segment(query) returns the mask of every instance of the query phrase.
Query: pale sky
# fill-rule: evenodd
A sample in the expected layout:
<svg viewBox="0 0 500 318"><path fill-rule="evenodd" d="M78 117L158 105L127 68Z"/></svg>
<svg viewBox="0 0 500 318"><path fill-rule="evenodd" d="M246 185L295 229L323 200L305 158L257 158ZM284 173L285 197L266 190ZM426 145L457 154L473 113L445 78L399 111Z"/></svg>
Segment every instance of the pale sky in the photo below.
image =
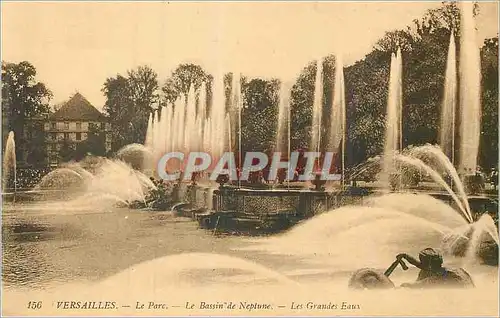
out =
<svg viewBox="0 0 500 318"><path fill-rule="evenodd" d="M179 63L193 62L201 65L210 72L217 70L239 72L249 76L276 77L291 81L308 62L331 53L341 52L345 63L350 64L369 53L374 43L387 31L404 28L430 8L439 6L441 2L294 2L212 3L190 2L62 2L27 3L2 1L2 60L11 62L30 61L38 71L38 79L46 84L54 94L53 104L66 100L78 90L98 109L102 109L105 99L100 90L107 77L125 74L127 70L146 64L158 72L161 85ZM496 2L482 3L478 20L479 40L498 34L498 10Z"/></svg>

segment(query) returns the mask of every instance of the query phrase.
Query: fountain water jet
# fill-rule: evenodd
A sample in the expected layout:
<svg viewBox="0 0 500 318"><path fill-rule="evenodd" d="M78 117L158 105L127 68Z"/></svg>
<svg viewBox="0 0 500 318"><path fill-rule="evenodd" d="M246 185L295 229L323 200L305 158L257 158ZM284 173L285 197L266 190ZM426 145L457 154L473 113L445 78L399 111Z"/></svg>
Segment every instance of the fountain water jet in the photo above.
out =
<svg viewBox="0 0 500 318"><path fill-rule="evenodd" d="M280 99L278 107L278 119L276 137L276 142L275 147L277 152L290 154L289 141L290 137L288 130L290 122L290 106L289 102L291 90L290 92L291 85L289 83L281 82L280 87Z"/></svg>
<svg viewBox="0 0 500 318"><path fill-rule="evenodd" d="M452 163L454 163L455 155L455 118L457 99L457 71L456 49L453 31L450 36L450 41L447 60L445 80L444 96L442 103L441 123L440 128L440 145L446 155L450 158Z"/></svg>
<svg viewBox="0 0 500 318"><path fill-rule="evenodd" d="M469 173L473 173L476 169L480 135L481 123L480 87L481 75L479 47L476 41L476 30L473 12L474 3L465 1L461 3L461 35L460 64L459 72L460 76L460 144L459 171Z"/></svg>
<svg viewBox="0 0 500 318"><path fill-rule="evenodd" d="M346 114L345 91L343 63L342 62L339 53L336 57L335 80L333 95L333 102L331 112L330 127L328 145L328 149L337 153L340 153L342 157L341 159L342 185L344 185L345 177L344 171L345 169L345 164L344 160L345 156L346 126Z"/></svg>
<svg viewBox="0 0 500 318"><path fill-rule="evenodd" d="M384 146L383 163L381 179L387 186L391 177L397 173L395 155L402 150L401 127L402 117L401 119L402 105L402 90L401 85L402 65L401 52L399 49L396 54L392 54L391 61L388 96L386 124L386 133Z"/></svg>
<svg viewBox="0 0 500 318"><path fill-rule="evenodd" d="M312 151L321 152L321 137L322 131L321 127L323 107L323 59L319 58L317 62L315 81L314 101L313 106L312 117L310 149Z"/></svg>
<svg viewBox="0 0 500 318"><path fill-rule="evenodd" d="M13 131L10 131L8 135L4 152L3 164L2 177L2 192L5 192L8 187L10 182L13 182L14 192L15 193L17 189L17 167L15 143L15 136ZM10 177L13 177L13 181L11 181Z"/></svg>

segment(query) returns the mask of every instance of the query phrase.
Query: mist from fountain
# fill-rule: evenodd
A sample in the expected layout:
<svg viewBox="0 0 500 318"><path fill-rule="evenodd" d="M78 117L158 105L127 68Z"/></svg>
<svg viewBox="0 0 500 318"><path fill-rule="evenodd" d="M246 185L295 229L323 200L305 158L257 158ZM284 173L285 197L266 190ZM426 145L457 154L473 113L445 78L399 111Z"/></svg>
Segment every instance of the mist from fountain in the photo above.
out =
<svg viewBox="0 0 500 318"><path fill-rule="evenodd" d="M440 145L446 155L451 158L451 162L454 162L455 136L455 117L457 101L457 71L456 48L453 31L450 36L450 41L447 60L445 79L444 95L443 97L441 113L440 134Z"/></svg>
<svg viewBox="0 0 500 318"><path fill-rule="evenodd" d="M471 173L476 171L481 125L481 113L480 94L481 74L480 55L479 46L476 39L476 35L477 31L473 14L474 6L473 2L464 1L460 3L461 13L461 29L460 66L459 70L460 80L460 123L459 138L460 142L459 171Z"/></svg>
<svg viewBox="0 0 500 318"><path fill-rule="evenodd" d="M11 177L13 178L12 182L15 190L17 187L17 167L15 143L15 135L13 131L10 131L7 139L3 156L2 185L2 192L5 192L8 187L11 181Z"/></svg>

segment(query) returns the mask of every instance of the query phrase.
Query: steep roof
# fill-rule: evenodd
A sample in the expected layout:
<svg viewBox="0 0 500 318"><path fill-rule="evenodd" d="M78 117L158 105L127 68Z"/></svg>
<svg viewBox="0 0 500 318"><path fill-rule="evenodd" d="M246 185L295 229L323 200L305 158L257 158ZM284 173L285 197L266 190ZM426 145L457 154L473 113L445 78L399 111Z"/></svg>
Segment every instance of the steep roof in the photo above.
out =
<svg viewBox="0 0 500 318"><path fill-rule="evenodd" d="M61 120L76 121L105 121L106 117L98 110L83 96L79 93L76 93L70 100L65 103L56 111L50 115L49 119L52 120L63 121Z"/></svg>

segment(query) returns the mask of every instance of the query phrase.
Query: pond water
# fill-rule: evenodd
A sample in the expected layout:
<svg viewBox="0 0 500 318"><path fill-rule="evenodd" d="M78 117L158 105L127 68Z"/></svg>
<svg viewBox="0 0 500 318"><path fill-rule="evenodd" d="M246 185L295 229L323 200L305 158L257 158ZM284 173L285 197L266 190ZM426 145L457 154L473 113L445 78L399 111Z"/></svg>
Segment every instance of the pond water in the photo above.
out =
<svg viewBox="0 0 500 318"><path fill-rule="evenodd" d="M4 204L2 230L3 252L3 314L66 315L254 315L365 315L384 314L388 315L423 314L440 315L471 314L494 315L498 310L498 268L471 263L464 264L463 259L447 259L447 265L463 266L471 273L477 286L474 290L442 290L422 291L398 289L386 291L371 291L355 292L347 290L347 281L354 270L367 266L385 268L392 262L397 252L415 252L424 247L437 245L442 234L422 224L401 226L407 223L375 209L372 218L357 219L358 214L366 213L361 206L330 212L307 221L288 232L270 237L228 236L200 229L191 219L174 217L170 212L148 212L95 204L71 206L66 201L27 204ZM65 310L63 301L107 301L114 304L111 310L88 310L69 304ZM390 278L397 284L415 279L417 272L413 269L405 272L398 268ZM168 303L168 310L155 305L149 309L136 309L137 303ZM42 309L27 309L30 301L43 301ZM259 303L260 307L246 307L240 302ZM323 304L325 309L319 309L308 303ZM352 308L343 308L342 302L352 304ZM228 310L230 301L238 305ZM214 306L204 308L202 302Z"/></svg>

